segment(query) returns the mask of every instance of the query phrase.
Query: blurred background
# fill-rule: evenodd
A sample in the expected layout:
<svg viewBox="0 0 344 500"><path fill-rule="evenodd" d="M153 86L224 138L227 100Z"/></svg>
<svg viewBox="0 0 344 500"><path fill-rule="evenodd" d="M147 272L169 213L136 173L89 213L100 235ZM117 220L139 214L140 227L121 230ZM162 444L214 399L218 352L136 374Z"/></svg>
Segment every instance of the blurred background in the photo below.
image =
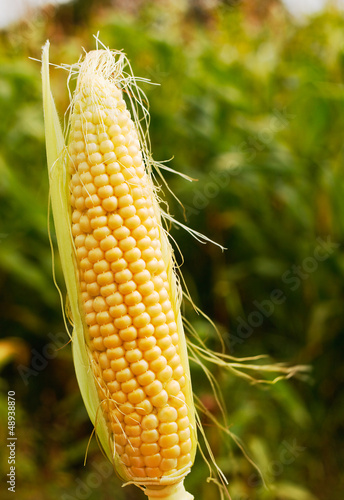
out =
<svg viewBox="0 0 344 500"><path fill-rule="evenodd" d="M186 210L167 194L172 215L226 247L223 253L216 245L199 243L184 231L173 227L172 233L184 255L183 274L195 303L215 322L223 336L227 353L239 357L266 353L275 361L312 365L310 380L291 379L272 386L252 385L232 374L210 366L224 392L230 426L263 474L269 487L265 489L256 471L233 441L223 436L209 419L202 418L216 460L228 479L228 490L233 500L340 500L344 494L343 462L344 368L342 360L344 320L344 175L343 171L344 89L344 14L341 3L226 0L84 0L56 3L5 0L1 15L0 50L0 312L1 316L0 369L1 499L13 498L6 485L8 451L7 447L7 391L16 393L16 494L21 500L138 499L140 491L130 486L124 488L109 468L93 436L89 446L86 468L83 463L92 429L78 389L58 294L52 280L52 262L48 236L48 192L41 95L40 64L29 58L40 59L41 48L47 38L51 43L51 63L76 63L83 49L95 49L94 35L99 31L102 42L111 48L125 49L136 75L151 79L160 86L142 85L150 102L152 151L156 160L172 159L173 168L198 180L192 184L167 171L166 178ZM209 470L199 454L186 483L197 500L220 498L215 485L205 481ZM211 389L200 369L192 363L193 385L203 404L221 420ZM66 71L51 68L52 88L61 119L68 105ZM217 351L222 347L209 323L185 305L185 314L209 346ZM56 258L57 281L64 290L60 264Z"/></svg>

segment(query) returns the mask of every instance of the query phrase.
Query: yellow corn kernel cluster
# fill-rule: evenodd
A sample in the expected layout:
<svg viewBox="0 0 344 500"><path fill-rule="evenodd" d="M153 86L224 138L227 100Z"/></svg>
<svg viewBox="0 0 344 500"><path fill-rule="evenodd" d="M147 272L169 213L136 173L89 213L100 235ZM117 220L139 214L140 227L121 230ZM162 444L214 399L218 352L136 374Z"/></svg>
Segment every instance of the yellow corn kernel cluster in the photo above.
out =
<svg viewBox="0 0 344 500"><path fill-rule="evenodd" d="M172 263L164 251L165 241L151 179L145 168L137 130L124 101L122 91L99 73L84 75L81 69L73 104L68 152L70 173L70 196L73 238L77 256L81 298L93 361L92 365L104 415L115 445L115 450L127 473L127 477L145 484L169 484L176 478L181 479L189 470L193 461L196 443L194 417L189 370L185 353L185 340L172 282ZM87 54L84 64L87 69L93 58L103 51L94 51Z"/></svg>

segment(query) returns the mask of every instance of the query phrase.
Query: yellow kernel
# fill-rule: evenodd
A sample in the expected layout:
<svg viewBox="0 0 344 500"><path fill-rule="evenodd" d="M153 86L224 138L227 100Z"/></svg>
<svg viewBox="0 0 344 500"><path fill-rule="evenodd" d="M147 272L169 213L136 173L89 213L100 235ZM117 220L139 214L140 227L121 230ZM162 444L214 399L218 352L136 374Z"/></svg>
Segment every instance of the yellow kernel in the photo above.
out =
<svg viewBox="0 0 344 500"><path fill-rule="evenodd" d="M96 318L97 322L99 325L103 325L111 322L111 317L107 311L103 311L98 313L97 312Z"/></svg>
<svg viewBox="0 0 344 500"><path fill-rule="evenodd" d="M147 234L147 231L143 225L141 225L135 229L132 230L132 236L138 241L139 241L144 238Z"/></svg>
<svg viewBox="0 0 344 500"><path fill-rule="evenodd" d="M176 331L177 333L177 326L175 322L175 321L168 323L169 330L171 335L173 335Z"/></svg>
<svg viewBox="0 0 344 500"><path fill-rule="evenodd" d="M95 165L91 167L91 174L94 176L98 176L104 174L105 174L106 170L105 165L101 163L102 164Z"/></svg>
<svg viewBox="0 0 344 500"><path fill-rule="evenodd" d="M103 311L106 310L108 306L107 305L105 301L102 297L96 297L93 302L93 309L97 312Z"/></svg>
<svg viewBox="0 0 344 500"><path fill-rule="evenodd" d="M130 235L130 231L127 227L122 225L122 226L114 230L114 236L119 240L125 239L126 238ZM119 215L118 217L120 217Z"/></svg>
<svg viewBox="0 0 344 500"><path fill-rule="evenodd" d="M122 271L116 272L114 277L116 282L119 283L125 283L130 280L131 280L132 276L133 276L129 269L125 269Z"/></svg>
<svg viewBox="0 0 344 500"><path fill-rule="evenodd" d="M100 292L103 297L107 297L111 295L116 292L116 285L115 283L111 283L111 284L101 287Z"/></svg>
<svg viewBox="0 0 344 500"><path fill-rule="evenodd" d="M137 379L141 386L146 386L153 382L155 378L155 373L150 370L146 370L144 374L138 375ZM142 362L143 360L139 361Z"/></svg>
<svg viewBox="0 0 344 500"><path fill-rule="evenodd" d="M125 303L129 306L131 306L141 302L142 298L141 294L137 291L136 290L126 295L124 298Z"/></svg>
<svg viewBox="0 0 344 500"><path fill-rule="evenodd" d="M105 238L100 241L100 246L101 250L105 252L110 250L117 246L117 241L114 237L114 236L110 234Z"/></svg>
<svg viewBox="0 0 344 500"><path fill-rule="evenodd" d="M147 307L147 313L153 318L154 316L154 318L160 314L162 310L161 305L158 303L155 304Z"/></svg>
<svg viewBox="0 0 344 500"><path fill-rule="evenodd" d="M102 154L110 152L114 150L114 145L112 141L110 140L106 140L102 142L101 142L100 146L100 150Z"/></svg>
<svg viewBox="0 0 344 500"><path fill-rule="evenodd" d="M116 372L117 372L124 369L128 367L128 362L124 359L126 358L122 357L111 361L111 368Z"/></svg>
<svg viewBox="0 0 344 500"><path fill-rule="evenodd" d="M131 365L132 372L136 375L139 376L143 374L148 370L149 366L149 364L143 359L139 360L141 361L136 362Z"/></svg>
<svg viewBox="0 0 344 500"><path fill-rule="evenodd" d="M149 315L145 312L137 316L133 319L133 323L135 327L140 328L144 327L144 326L148 325L151 319Z"/></svg>
<svg viewBox="0 0 344 500"><path fill-rule="evenodd" d="M163 353L164 357L168 360L172 359L175 355L176 354L176 350L175 346L172 345L163 351Z"/></svg>
<svg viewBox="0 0 344 500"><path fill-rule="evenodd" d="M178 354L175 354L169 361L169 365L170 365L172 369L174 369L181 365L181 363L180 358ZM164 352L165 354L167 350L165 350ZM168 349L170 349L169 347Z"/></svg>
<svg viewBox="0 0 344 500"><path fill-rule="evenodd" d="M167 349L172 343L172 340L170 336L168 335L165 336L161 338L157 337L160 339L157 341L157 345L163 350ZM159 328L158 326L155 330L156 333L157 328Z"/></svg>
<svg viewBox="0 0 344 500"><path fill-rule="evenodd" d="M121 157L120 162L125 168L128 168L132 166L133 164L133 160L131 156L130 155L126 155Z"/></svg>
<svg viewBox="0 0 344 500"><path fill-rule="evenodd" d="M119 243L119 245L122 251L125 252L126 252L135 248L136 244L136 240L133 237L129 236L126 238L122 239Z"/></svg>
<svg viewBox="0 0 344 500"><path fill-rule="evenodd" d="M176 444L177 445L171 446L172 447L162 449L161 453L163 458L177 458L180 456L181 452L180 446Z"/></svg>
<svg viewBox="0 0 344 500"><path fill-rule="evenodd" d="M82 269L84 271L90 269L92 269L92 264L89 260L88 258L85 258L81 260L80 265L80 269Z"/></svg>
<svg viewBox="0 0 344 500"><path fill-rule="evenodd" d="M94 165L102 163L103 158L101 154L98 152L94 152L88 156L88 159L91 165ZM94 148L91 145L90 143L88 146L89 150Z"/></svg>
<svg viewBox="0 0 344 500"><path fill-rule="evenodd" d="M123 347L120 346L118 347L112 348L108 348L107 351L107 355L110 360L112 360L120 358L124 356L125 354L125 349L124 351ZM109 337L106 339L109 340Z"/></svg>
<svg viewBox="0 0 344 500"><path fill-rule="evenodd" d="M147 385L143 384L141 385L145 385L145 391L148 396L155 396L161 392L163 388L162 384L161 382L157 380L152 380L154 381ZM153 374L153 372L147 371L144 375L146 378L148 374L151 373ZM155 373L154 376L155 378Z"/></svg>
<svg viewBox="0 0 344 500"><path fill-rule="evenodd" d="M107 384L107 386L110 392L112 393L116 392L120 390L120 384L115 380L113 380L113 381ZM120 414L115 416L117 416L117 420L118 419L120 418L118 417L122 415Z"/></svg>
<svg viewBox="0 0 344 500"><path fill-rule="evenodd" d="M117 304L119 305L111 306L109 310L111 316L116 319L116 318L120 318L122 316L126 314L127 310L125 304Z"/></svg>
<svg viewBox="0 0 344 500"><path fill-rule="evenodd" d="M183 430L189 427L190 424L188 416L184 416L186 417L180 418L177 421L178 428L179 430Z"/></svg>
<svg viewBox="0 0 344 500"><path fill-rule="evenodd" d="M116 291L110 295L106 298L106 301L109 306L116 306L122 304L123 304L123 298L121 294L118 292ZM120 310L122 314L125 314L127 310L126 307L125 307ZM120 316L116 316L114 317L118 317Z"/></svg>
<svg viewBox="0 0 344 500"><path fill-rule="evenodd" d="M113 196L110 195L109 197L103 197L106 199L103 199L102 205L106 211L111 212L115 211L116 210L118 205L117 198Z"/></svg>
<svg viewBox="0 0 344 500"><path fill-rule="evenodd" d="M177 433L171 433L173 434L165 435L161 435L159 439L159 445L163 448L168 448L175 445L179 443L179 437Z"/></svg>
<svg viewBox="0 0 344 500"><path fill-rule="evenodd" d="M123 225L123 220L121 216L117 214L111 214L108 218L108 225L110 229L115 230L119 228Z"/></svg>
<svg viewBox="0 0 344 500"><path fill-rule="evenodd" d="M172 469L176 469L177 465L177 459L171 458L162 458L160 465L160 469L164 471L169 471Z"/></svg>
<svg viewBox="0 0 344 500"><path fill-rule="evenodd" d="M184 370L182 365L180 364L174 368L173 372L173 376L176 381L177 379L181 387L181 381L180 383L181 376L182 378L184 374Z"/></svg>
<svg viewBox="0 0 344 500"><path fill-rule="evenodd" d="M183 430L180 430L178 433L180 442L181 442L185 441L189 439L191 435L190 427L187 428Z"/></svg>
<svg viewBox="0 0 344 500"><path fill-rule="evenodd" d="M147 324L147 325L138 329L138 337L141 338L145 338L154 335L154 329L153 325L149 324Z"/></svg>
<svg viewBox="0 0 344 500"><path fill-rule="evenodd" d="M97 280L97 281L100 286L104 286L112 283L113 281L113 273L110 271L106 271L108 272L104 272L98 275Z"/></svg>
<svg viewBox="0 0 344 500"><path fill-rule="evenodd" d="M149 429L151 430L146 430L142 431L141 436L143 443L156 443L159 439L159 435L157 430L155 429Z"/></svg>
<svg viewBox="0 0 344 500"><path fill-rule="evenodd" d="M144 353L144 357L148 362L153 361L160 357L161 353L161 349L157 346L154 346L154 347L148 350Z"/></svg>
<svg viewBox="0 0 344 500"><path fill-rule="evenodd" d="M137 316L145 311L145 307L143 303L140 303L133 306L130 306L128 309L129 314L133 317Z"/></svg>
<svg viewBox="0 0 344 500"><path fill-rule="evenodd" d="M177 420L177 415L178 417L177 411L174 407L168 406L167 407L160 409L158 413L158 417L160 422L173 422Z"/></svg>
<svg viewBox="0 0 344 500"><path fill-rule="evenodd" d="M135 230L139 227L143 227L145 226L140 226L141 222L140 218L136 215L133 215L125 219L125 225L131 230ZM135 237L135 239L141 239L136 237ZM145 235L146 234L142 235L145 236ZM133 208L135 208L134 206Z"/></svg>
<svg viewBox="0 0 344 500"><path fill-rule="evenodd" d="M120 383L126 382L133 378L133 374L131 370L128 367L121 370L116 373L116 378L119 383Z"/></svg>
<svg viewBox="0 0 344 500"><path fill-rule="evenodd" d="M126 260L126 261L132 263L140 259L141 255L141 251L136 247L125 252L124 256Z"/></svg>
<svg viewBox="0 0 344 500"><path fill-rule="evenodd" d="M105 173L101 174L94 177L94 183L96 187L101 187L107 185L109 182L109 178L107 174ZM96 166L99 167L99 166L100 165ZM91 167L94 168L96 167Z"/></svg>
<svg viewBox="0 0 344 500"><path fill-rule="evenodd" d="M103 342L103 341L102 337L97 337L92 340L92 344L94 349L100 351L104 351L105 349Z"/></svg>
<svg viewBox="0 0 344 500"><path fill-rule="evenodd" d="M84 247L85 239L85 235L78 235L75 239L75 244L77 248L77 252L78 256L80 259L87 256L87 250L85 246Z"/></svg>
<svg viewBox="0 0 344 500"><path fill-rule="evenodd" d="M107 225L107 219L106 215L97 215L97 216L92 218L91 221L91 225L92 229L96 229L100 227L103 227ZM97 208L102 208L100 207L94 207Z"/></svg>
<svg viewBox="0 0 344 500"><path fill-rule="evenodd" d="M146 415L151 413L153 409L153 407L151 403L148 399L144 399L136 408L137 413L138 413L141 415Z"/></svg>
<svg viewBox="0 0 344 500"><path fill-rule="evenodd" d="M151 396L150 400L153 406L159 408L165 407L168 402L169 397L167 391L164 389L157 394L153 396Z"/></svg>
<svg viewBox="0 0 344 500"><path fill-rule="evenodd" d="M141 467L135 467L133 466L129 469L131 470L131 474L135 477L139 477L137 478L143 477L141 478L146 477L146 472L145 468Z"/></svg>
<svg viewBox="0 0 344 500"><path fill-rule="evenodd" d="M122 271L127 267L127 263L124 258L121 258L112 263L111 266L112 271L116 273Z"/></svg>
<svg viewBox="0 0 344 500"><path fill-rule="evenodd" d="M91 296L95 296L99 295L100 288L98 284L99 283L94 282L92 283L87 285L87 291Z"/></svg>
<svg viewBox="0 0 344 500"><path fill-rule="evenodd" d="M88 196L85 199L85 205L87 208L91 208L96 206L101 205L101 200L97 194L92 194L94 195Z"/></svg>
<svg viewBox="0 0 344 500"><path fill-rule="evenodd" d="M166 348L170 346L172 342L171 336L169 334L169 328L167 324L163 324L155 326L155 333L156 337L162 342L163 345L163 339L166 339ZM170 340L170 342L167 341Z"/></svg>
<svg viewBox="0 0 344 500"><path fill-rule="evenodd" d="M114 185L112 181L111 180L111 176L120 173L121 169L121 168L118 162L114 161L111 162L106 165L106 170L108 174L110 177L110 183ZM122 174L121 175L121 179L119 182L119 183L124 182L124 178Z"/></svg>
<svg viewBox="0 0 344 500"><path fill-rule="evenodd" d="M119 330L124 329L130 326L132 321L130 316L129 315L125 315L121 317L114 320L114 324L117 329Z"/></svg>
<svg viewBox="0 0 344 500"><path fill-rule="evenodd" d="M84 279L86 283L91 283L96 281L97 280L97 276L95 272L93 270L89 270L84 273Z"/></svg>
<svg viewBox="0 0 344 500"><path fill-rule="evenodd" d="M128 399L132 404L136 405L140 403L145 399L146 395L143 389L141 388L137 388L128 394Z"/></svg>
<svg viewBox="0 0 344 500"><path fill-rule="evenodd" d="M156 454L145 456L143 460L144 460L145 465L149 467L158 467L161 461L161 457L160 453L156 453Z"/></svg>
<svg viewBox="0 0 344 500"><path fill-rule="evenodd" d="M129 206L133 204L133 199L131 195L130 194L126 194L126 195L119 197L118 202L118 207L120 208Z"/></svg>
<svg viewBox="0 0 344 500"><path fill-rule="evenodd" d="M138 342L138 346L141 351L144 351L152 349L156 344L156 340L154 336L148 336L150 337L140 338L140 340Z"/></svg>
<svg viewBox="0 0 344 500"><path fill-rule="evenodd" d="M160 434L167 435L174 434L172 433L177 433L178 429L177 423L175 422L164 422L159 425L159 430Z"/></svg>
<svg viewBox="0 0 344 500"><path fill-rule="evenodd" d="M134 349L130 351L127 351L125 355L125 356L127 360L129 363L133 363L139 361L141 358L142 360L142 354L140 350L138 349Z"/></svg>
<svg viewBox="0 0 344 500"><path fill-rule="evenodd" d="M98 247L99 248L93 248L89 251L88 256L90 262L94 263L99 261L103 259L104 255L103 251Z"/></svg>
<svg viewBox="0 0 344 500"><path fill-rule="evenodd" d="M129 228L129 227L127 224L128 217L129 218L130 218L135 215L136 211L136 209L134 205L128 205L120 208L119 208L118 212L124 220L125 225Z"/></svg>
<svg viewBox="0 0 344 500"><path fill-rule="evenodd" d="M166 315L162 312L154 316L152 314L152 319L151 321L154 326L160 326L166 323ZM150 307L154 307L156 306L152 306Z"/></svg>
<svg viewBox="0 0 344 500"><path fill-rule="evenodd" d="M97 191L100 198L103 199L103 200L113 196L113 188L111 185L108 185L98 188L98 191ZM115 197L116 201L118 200Z"/></svg>
<svg viewBox="0 0 344 500"><path fill-rule="evenodd" d="M110 368L109 369L105 369L102 374L103 376L103 380L106 382L110 382L115 380L115 375L114 371Z"/></svg>
<svg viewBox="0 0 344 500"><path fill-rule="evenodd" d="M119 334L121 338L124 342L129 342L135 340L137 337L137 331L135 327L131 325L131 326L128 327L119 331Z"/></svg>
<svg viewBox="0 0 344 500"><path fill-rule="evenodd" d="M121 250L117 247L116 247L106 251L105 255L106 259L110 262L114 262L120 258L121 258L123 254Z"/></svg>
<svg viewBox="0 0 344 500"><path fill-rule="evenodd" d="M116 333L116 330L113 324L112 323L108 323L108 324L100 326L100 330L103 337L107 337L112 335ZM104 339L104 343L105 341L107 339Z"/></svg>
<svg viewBox="0 0 344 500"><path fill-rule="evenodd" d="M158 427L159 423L159 421L156 415L155 414L151 414L151 415L144 416L142 419L141 426L142 424L142 429L146 430L150 430L155 429Z"/></svg>
<svg viewBox="0 0 344 500"><path fill-rule="evenodd" d="M162 476L163 475L163 471L160 468L156 467L145 467L145 470L147 477L154 478L158 478Z"/></svg>
<svg viewBox="0 0 344 500"><path fill-rule="evenodd" d="M127 341L123 342L123 346L126 350L127 351L132 350L137 348L137 344L136 340L131 340L133 341Z"/></svg>
<svg viewBox="0 0 344 500"><path fill-rule="evenodd" d="M104 272L108 271L110 267L109 263L105 260L103 258L103 260L96 262L93 267L94 271L98 274L104 273Z"/></svg>
<svg viewBox="0 0 344 500"><path fill-rule="evenodd" d="M121 294L126 295L131 293L134 292L137 287L136 283L132 280L130 280L125 283L122 283L118 285L118 289Z"/></svg>
<svg viewBox="0 0 344 500"><path fill-rule="evenodd" d="M112 394L112 399L118 404L124 404L127 400L127 395L122 391L118 391ZM126 439L125 442L122 444L125 445L126 443ZM117 441L117 437L116 435L116 439Z"/></svg>
<svg viewBox="0 0 344 500"><path fill-rule="evenodd" d="M97 325L91 325L88 330L89 330L89 333L90 337L98 337L100 334L100 329L99 325L95 324Z"/></svg>
<svg viewBox="0 0 344 500"><path fill-rule="evenodd" d="M180 391L180 387L179 383L175 380L170 380L170 381L166 383L165 388L169 395L170 396L176 396L178 395Z"/></svg>
<svg viewBox="0 0 344 500"><path fill-rule="evenodd" d="M145 270L146 264L144 260L140 258L139 259L135 261L130 263L129 266L130 270L134 273L139 273ZM136 248L134 249L139 251L137 252L140 252L140 250Z"/></svg>
<svg viewBox="0 0 344 500"><path fill-rule="evenodd" d="M127 155L128 151L126 147L122 145L115 148L115 153L118 158L122 158L120 157Z"/></svg>
<svg viewBox="0 0 344 500"><path fill-rule="evenodd" d="M124 449L125 452L131 457L141 457L141 452L139 448L131 446L132 445L127 444Z"/></svg>
<svg viewBox="0 0 344 500"><path fill-rule="evenodd" d="M85 239L85 246L87 250L90 250L95 248L98 247L98 241L92 236L94 235L87 235Z"/></svg>
<svg viewBox="0 0 344 500"><path fill-rule="evenodd" d="M136 468L140 468L144 470L146 473L146 471L144 468L145 465L143 457L131 457L130 459L130 463L132 467ZM140 477L142 477L141 475Z"/></svg>
<svg viewBox="0 0 344 500"><path fill-rule="evenodd" d="M109 235L111 234L111 230L108 227L104 226L105 227L98 228L93 231L93 236L94 234L95 239L99 241L105 238Z"/></svg>
<svg viewBox="0 0 344 500"><path fill-rule="evenodd" d="M159 296L158 292L154 291L151 294L144 297L143 301L146 306L150 306L156 304L158 301L159 303Z"/></svg>
<svg viewBox="0 0 344 500"><path fill-rule="evenodd" d="M109 349L110 350L112 350L116 348L121 346L122 342L119 336L119 335L114 333L104 338L103 340L105 347ZM121 353L120 356L122 355Z"/></svg>
<svg viewBox="0 0 344 500"><path fill-rule="evenodd" d="M172 368L168 367L166 371L167 365L167 361L165 357L160 355L157 359L150 362L150 366L151 370L157 373L157 377L161 382L165 382L169 380L172 376Z"/></svg>
<svg viewBox="0 0 344 500"><path fill-rule="evenodd" d="M154 290L154 285L152 281L149 281L145 283L138 286L138 289L139 291L143 296L151 294Z"/></svg>

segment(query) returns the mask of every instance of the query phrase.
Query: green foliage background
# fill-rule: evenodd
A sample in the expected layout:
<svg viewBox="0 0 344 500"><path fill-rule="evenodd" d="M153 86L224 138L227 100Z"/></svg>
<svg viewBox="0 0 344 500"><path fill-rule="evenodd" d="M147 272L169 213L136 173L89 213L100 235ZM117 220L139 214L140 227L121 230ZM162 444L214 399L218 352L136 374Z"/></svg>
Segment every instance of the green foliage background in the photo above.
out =
<svg viewBox="0 0 344 500"><path fill-rule="evenodd" d="M299 24L290 19L278 2L260 2L260 10L247 2L112 2L81 1L55 9L50 6L1 34L0 61L0 281L1 285L0 408L2 499L13 498L6 485L7 463L7 391L16 391L17 424L17 495L21 500L132 499L143 496L133 487L122 488L116 476L94 471L105 462L93 437L85 468L82 463L92 429L79 394L62 317L59 297L53 283L47 223L48 195L39 64L28 57L39 58L41 47L48 37L51 42L51 62L70 64L78 60L82 50L95 48L94 34L99 32L104 45L125 50L137 75L149 78L161 86L143 86L150 102L152 151L156 160L172 159L173 168L199 180L192 184L167 172L166 179L185 207L188 225L227 247L223 254L215 245L198 243L184 231L173 227L172 233L184 255L183 273L195 303L213 319L223 334L228 353L240 357L266 353L278 361L312 365L310 381L288 380L266 389L212 368L223 389L231 427L268 480L269 490L261 486L254 469L234 443L224 438L210 421L203 420L214 453L229 482L228 488L233 500L340 500L344 492L343 462L344 370L342 361L344 318L344 213L343 132L344 14L330 10ZM198 500L219 497L215 485L206 482L207 468L199 454L186 484ZM51 69L52 84L61 118L68 105L65 71ZM194 387L208 408L221 418L210 389L199 369L192 365ZM186 314L211 348L221 348L209 324L186 306ZM182 222L184 214L180 205L167 194L173 215ZM319 241L334 243L316 259ZM59 259L55 260L57 279L63 288Z"/></svg>

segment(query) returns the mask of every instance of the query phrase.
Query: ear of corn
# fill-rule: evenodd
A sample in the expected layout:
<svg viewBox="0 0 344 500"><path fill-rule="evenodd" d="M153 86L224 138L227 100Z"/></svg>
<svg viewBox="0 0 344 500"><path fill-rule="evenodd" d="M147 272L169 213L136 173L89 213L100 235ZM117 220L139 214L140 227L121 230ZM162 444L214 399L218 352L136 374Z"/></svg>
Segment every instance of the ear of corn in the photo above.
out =
<svg viewBox="0 0 344 500"><path fill-rule="evenodd" d="M152 180L152 165L159 169L150 156L147 137L138 116L138 107L142 110L147 123L147 114L133 75L124 72L124 67L128 62L122 52L99 50L88 53L82 62L69 68L72 75L75 69L79 76L72 101L66 146L50 88L49 75L49 41L42 51L42 76L47 155L52 209L59 253L66 285L73 327L72 340L73 356L77 378L85 405L102 448L122 480L139 486L151 500L191 500L193 496L185 491L183 481L193 463L197 445L196 422L204 441L210 461L202 454L209 467L209 479L218 484L221 500L228 495L226 479L216 463L202 427L199 415L195 416L186 343L180 311L181 291L173 267L173 253L161 221L171 221L170 216L161 210ZM196 399L198 409L236 443L258 472L237 438L226 424L226 413L217 380L207 365L212 364L254 383L275 383L308 370L305 366L287 366L283 364L261 364L262 356L238 359L226 354L211 351L198 336L196 331L185 321L193 340L188 339L189 357L204 370L223 416L223 425ZM179 223L202 242L211 240ZM130 102L131 115L123 98L124 90Z"/></svg>
<svg viewBox="0 0 344 500"><path fill-rule="evenodd" d="M138 122L134 123L123 99L123 54L103 50L93 51L87 54L80 68L76 89L72 103L68 150L66 150L54 103L49 89L48 48L46 44L43 54L43 87L51 201L58 244L73 320L73 353L77 377L86 407L105 452L112 462L118 475L124 480L145 488L147 497L186 500L193 497L184 490L183 481L193 462L197 444L195 418L186 345L180 311L180 295L173 269L172 251L164 231L152 181L143 160L141 149L143 139Z"/></svg>

